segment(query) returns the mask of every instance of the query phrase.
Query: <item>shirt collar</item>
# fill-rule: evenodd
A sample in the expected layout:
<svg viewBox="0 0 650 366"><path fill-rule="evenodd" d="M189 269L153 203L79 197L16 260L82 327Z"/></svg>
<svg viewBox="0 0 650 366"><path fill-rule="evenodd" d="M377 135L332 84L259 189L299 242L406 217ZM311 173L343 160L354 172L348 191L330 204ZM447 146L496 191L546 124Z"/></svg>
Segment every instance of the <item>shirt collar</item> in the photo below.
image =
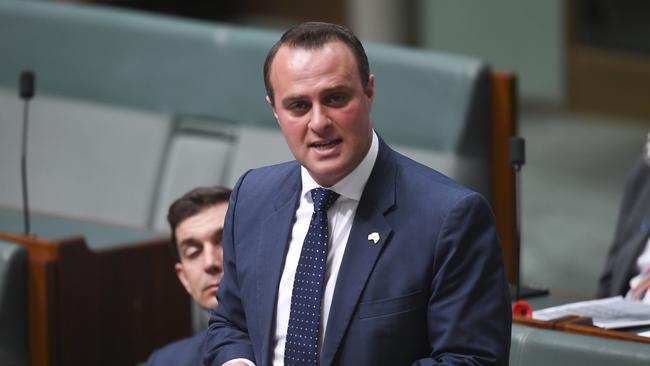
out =
<svg viewBox="0 0 650 366"><path fill-rule="evenodd" d="M372 132L372 140L370 148L363 160L345 177L328 189L332 190L344 197L358 201L360 201L361 196L366 183L373 169L378 153L379 145L377 136L374 130ZM321 187L311 176L308 172L305 167L301 166L302 192L303 197L312 189Z"/></svg>

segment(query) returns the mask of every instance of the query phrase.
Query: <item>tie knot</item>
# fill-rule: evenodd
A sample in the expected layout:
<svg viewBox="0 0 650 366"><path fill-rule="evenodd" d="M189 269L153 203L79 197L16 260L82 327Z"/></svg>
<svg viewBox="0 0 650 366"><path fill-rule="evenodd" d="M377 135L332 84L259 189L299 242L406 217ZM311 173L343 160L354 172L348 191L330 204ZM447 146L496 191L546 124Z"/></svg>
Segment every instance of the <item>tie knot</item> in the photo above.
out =
<svg viewBox="0 0 650 366"><path fill-rule="evenodd" d="M310 191L314 205L314 211L318 212L327 211L331 206L338 198L339 194L333 191L327 189L321 188L315 188Z"/></svg>

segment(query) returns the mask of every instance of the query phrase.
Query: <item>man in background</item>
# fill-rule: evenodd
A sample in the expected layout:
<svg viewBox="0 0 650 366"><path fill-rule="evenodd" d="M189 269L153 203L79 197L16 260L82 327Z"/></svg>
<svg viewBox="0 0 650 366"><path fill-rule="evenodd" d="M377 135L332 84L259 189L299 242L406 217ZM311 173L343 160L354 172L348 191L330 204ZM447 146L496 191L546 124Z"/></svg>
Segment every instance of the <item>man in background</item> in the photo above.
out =
<svg viewBox="0 0 650 366"><path fill-rule="evenodd" d="M649 132L644 152L642 156L635 164L628 177L622 201L614 240L610 248L604 270L601 276L597 293L597 297L625 296L630 299L650 303L650 239L650 134Z"/></svg>
<svg viewBox="0 0 650 366"><path fill-rule="evenodd" d="M223 262L222 241L224 220L227 210L230 193L229 189L218 187L200 187L190 191L178 199L170 207L167 216L171 231L171 249L176 261L174 268L181 283L188 293L199 306L207 311L218 306L215 294L220 285L223 272ZM205 330L191 337L180 340L155 351L147 361L147 365L193 366L200 365Z"/></svg>

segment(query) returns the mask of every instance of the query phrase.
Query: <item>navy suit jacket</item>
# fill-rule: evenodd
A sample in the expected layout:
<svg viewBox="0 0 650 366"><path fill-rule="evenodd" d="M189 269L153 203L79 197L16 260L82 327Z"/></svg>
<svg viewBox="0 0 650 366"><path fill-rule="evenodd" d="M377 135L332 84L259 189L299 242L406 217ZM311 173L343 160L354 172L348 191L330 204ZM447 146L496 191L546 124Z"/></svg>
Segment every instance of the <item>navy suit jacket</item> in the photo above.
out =
<svg viewBox="0 0 650 366"><path fill-rule="evenodd" d="M636 261L643 251L650 236L650 167L642 157L636 163L628 177L621 205L616 231L613 242L609 250L605 267L601 275L597 292L597 297L607 297L621 295L625 296L629 289L629 282L638 272Z"/></svg>
<svg viewBox="0 0 650 366"><path fill-rule="evenodd" d="M193 336L177 341L157 350L152 353L147 361L147 366L198 366L203 365L202 361L203 343L206 332L200 332Z"/></svg>
<svg viewBox="0 0 650 366"><path fill-rule="evenodd" d="M358 207L340 269L333 297L326 334L320 356L320 365L503 365L508 363L511 322L510 299L502 261L501 246L496 233L493 215L485 199L442 175L395 152L380 140L379 153ZM217 295L220 305L212 314L206 340L205 365L218 365L233 358L246 357L260 366L270 365L272 361L275 308L279 283L301 189L300 167L296 161L250 171L240 178L232 194L224 230L224 251L225 273ZM367 236L377 231L381 239L375 244Z"/></svg>

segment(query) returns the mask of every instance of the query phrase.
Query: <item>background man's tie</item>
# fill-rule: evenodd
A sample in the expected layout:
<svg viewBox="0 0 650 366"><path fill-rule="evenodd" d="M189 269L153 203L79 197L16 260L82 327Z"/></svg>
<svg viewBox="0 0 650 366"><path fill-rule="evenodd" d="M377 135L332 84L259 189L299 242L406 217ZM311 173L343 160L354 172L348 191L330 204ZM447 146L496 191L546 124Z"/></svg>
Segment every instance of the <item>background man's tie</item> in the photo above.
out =
<svg viewBox="0 0 650 366"><path fill-rule="evenodd" d="M286 340L284 360L286 366L314 366L318 364L318 339L324 278L327 260L329 233L327 211L339 196L336 192L321 188L315 188L310 191L314 205L314 210L307 235L303 244L300 257L295 276L292 293L289 323Z"/></svg>

